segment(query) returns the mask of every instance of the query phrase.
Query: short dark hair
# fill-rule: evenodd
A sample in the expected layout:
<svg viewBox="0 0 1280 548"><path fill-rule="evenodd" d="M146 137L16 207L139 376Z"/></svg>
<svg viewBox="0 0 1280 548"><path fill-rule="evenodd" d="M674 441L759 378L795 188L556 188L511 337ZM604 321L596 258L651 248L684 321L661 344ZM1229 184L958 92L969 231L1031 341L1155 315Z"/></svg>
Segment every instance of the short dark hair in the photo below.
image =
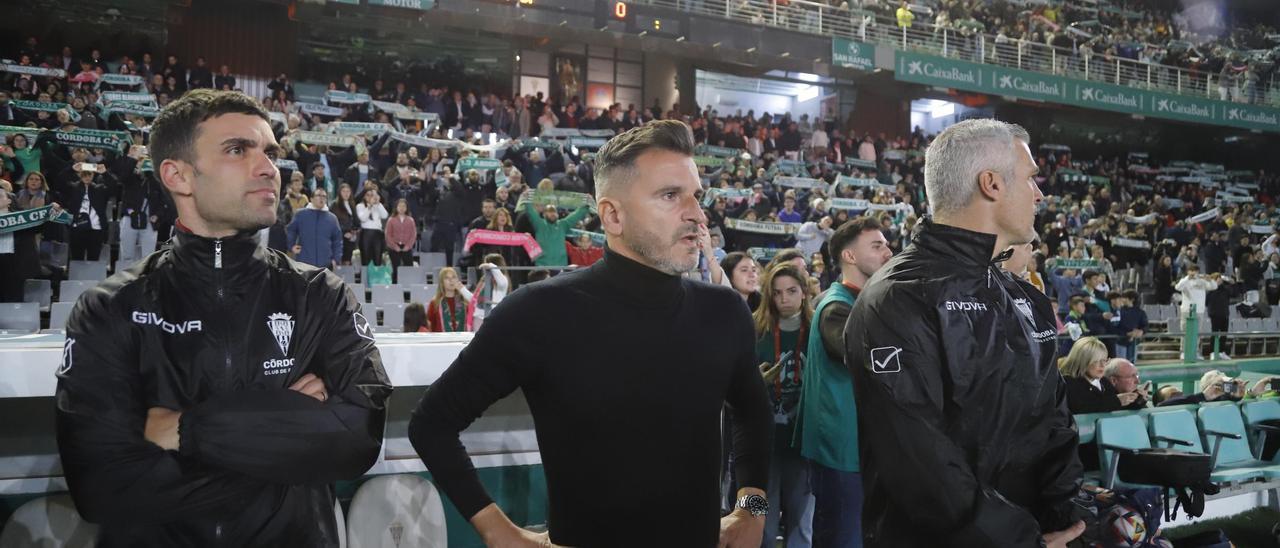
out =
<svg viewBox="0 0 1280 548"><path fill-rule="evenodd" d="M1083 273L1083 279L1087 281L1102 274L1097 271L1088 270Z"/></svg>
<svg viewBox="0 0 1280 548"><path fill-rule="evenodd" d="M626 178L625 172L632 168L637 157L651 150L664 150L690 156L694 153L694 141L692 132L688 125L678 120L655 120L627 131L610 139L596 154L595 178L598 194L605 194L616 178Z"/></svg>
<svg viewBox="0 0 1280 548"><path fill-rule="evenodd" d="M1070 298L1069 303L1069 308L1074 308L1078 304L1087 304L1088 301L1082 296L1077 295Z"/></svg>
<svg viewBox="0 0 1280 548"><path fill-rule="evenodd" d="M1106 293L1106 299L1109 301L1117 299L1124 298L1124 294L1119 291L1115 291L1113 290Z"/></svg>
<svg viewBox="0 0 1280 548"><path fill-rule="evenodd" d="M859 216L846 222L834 231L829 241L828 247L829 253L835 260L836 264L839 264L839 257L845 249L854 244L862 233L873 230L877 231L881 230L880 223L870 216Z"/></svg>
<svg viewBox="0 0 1280 548"><path fill-rule="evenodd" d="M225 114L243 114L261 117L265 121L270 122L268 114L258 101L240 92L199 89L193 90L166 106L160 113L151 128L150 150L153 160L157 165L171 159L195 163L194 145L198 135L198 127L200 123Z"/></svg>
<svg viewBox="0 0 1280 548"><path fill-rule="evenodd" d="M797 248L789 248L779 252L774 256L765 270L770 270L777 265L787 263L797 258L804 259L807 264L808 260Z"/></svg>
<svg viewBox="0 0 1280 548"><path fill-rule="evenodd" d="M1137 291L1133 289L1123 291L1123 296L1124 298L1132 301L1136 304L1139 299L1139 295Z"/></svg>

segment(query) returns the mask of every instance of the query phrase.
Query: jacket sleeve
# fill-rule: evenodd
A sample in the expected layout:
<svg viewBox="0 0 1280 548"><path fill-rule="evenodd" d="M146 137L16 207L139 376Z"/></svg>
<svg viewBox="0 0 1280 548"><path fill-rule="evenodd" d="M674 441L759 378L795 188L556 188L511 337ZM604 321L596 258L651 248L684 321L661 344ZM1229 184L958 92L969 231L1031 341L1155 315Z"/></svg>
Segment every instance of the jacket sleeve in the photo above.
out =
<svg viewBox="0 0 1280 548"><path fill-rule="evenodd" d="M859 420L859 442L865 472L874 470L879 482L893 487L882 491L898 508L912 508L920 528L939 532L939 545L963 547L978 546L1037 546L1041 540L1038 523L1030 513L1005 499L994 487L981 484L967 462L966 451L951 440L944 404L948 390L947 360L932 302L904 287L868 299L865 295L854 304L846 334L846 363L854 380Z"/></svg>
<svg viewBox="0 0 1280 548"><path fill-rule="evenodd" d="M184 412L180 420L180 452L189 458L270 482L290 484L314 484L357 478L376 461L381 447L385 414L385 402L392 388L384 371L369 323L363 318L358 300L336 275L323 269L310 283L308 298L315 299L312 310L325 316L318 334L322 343L311 363L297 365L323 379L329 397L323 402L289 389L233 392L211 398Z"/></svg>
<svg viewBox="0 0 1280 548"><path fill-rule="evenodd" d="M587 216L590 211L590 207L583 205L561 221L566 231L573 228L577 223Z"/></svg>
<svg viewBox="0 0 1280 548"><path fill-rule="evenodd" d="M844 331L850 312L850 307L842 302L833 302L826 305L819 318L819 329L824 349L831 358L840 363L844 362Z"/></svg>
<svg viewBox="0 0 1280 548"><path fill-rule="evenodd" d="M78 511L90 522L140 525L162 523L200 515L247 498L267 487L263 483L230 471L210 469L193 463L144 439L144 429L148 408L155 405L139 370L142 353L124 314L129 313L112 305L108 289L100 286L87 292L77 303L69 317L56 394L56 433L62 468Z"/></svg>
<svg viewBox="0 0 1280 548"><path fill-rule="evenodd" d="M287 243L287 247L286 252L292 254L292 249L295 244L299 243L299 225L302 215L294 215L294 217L286 227Z"/></svg>

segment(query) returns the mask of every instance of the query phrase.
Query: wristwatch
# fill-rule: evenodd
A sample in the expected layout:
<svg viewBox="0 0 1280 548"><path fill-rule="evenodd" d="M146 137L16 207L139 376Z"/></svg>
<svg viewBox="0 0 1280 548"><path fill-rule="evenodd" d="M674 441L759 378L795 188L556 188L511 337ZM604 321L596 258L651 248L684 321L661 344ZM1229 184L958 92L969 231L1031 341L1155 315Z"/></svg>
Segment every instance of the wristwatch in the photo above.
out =
<svg viewBox="0 0 1280 548"><path fill-rule="evenodd" d="M736 507L747 510L753 516L758 517L767 515L769 507L767 500L762 496L753 494L741 497L737 500Z"/></svg>

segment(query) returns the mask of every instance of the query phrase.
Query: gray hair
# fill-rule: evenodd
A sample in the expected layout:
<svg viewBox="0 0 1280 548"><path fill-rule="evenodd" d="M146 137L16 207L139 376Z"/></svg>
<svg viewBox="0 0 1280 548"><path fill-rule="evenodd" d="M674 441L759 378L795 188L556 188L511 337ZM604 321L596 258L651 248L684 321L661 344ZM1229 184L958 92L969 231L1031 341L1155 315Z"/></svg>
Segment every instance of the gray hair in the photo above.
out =
<svg viewBox="0 0 1280 548"><path fill-rule="evenodd" d="M1017 159L1010 153L1016 140L1029 143L1029 134L1020 126L991 119L974 119L960 122L949 127L936 137L926 151L924 177L927 198L935 214L943 217L958 212L969 204L977 187L978 176L985 171L994 171L999 173L1007 180L1013 179Z"/></svg>
<svg viewBox="0 0 1280 548"><path fill-rule="evenodd" d="M1113 358L1108 361L1104 369L1104 377L1111 378L1121 375L1120 369L1124 366L1127 365L1133 366L1132 362L1122 358Z"/></svg>
<svg viewBox="0 0 1280 548"><path fill-rule="evenodd" d="M629 130L610 139L597 153L595 163L595 180L598 197L608 195L618 183L624 182L631 177L636 159L645 152L652 150L665 150L692 157L694 151L694 141L691 128L684 123L676 120L656 120Z"/></svg>

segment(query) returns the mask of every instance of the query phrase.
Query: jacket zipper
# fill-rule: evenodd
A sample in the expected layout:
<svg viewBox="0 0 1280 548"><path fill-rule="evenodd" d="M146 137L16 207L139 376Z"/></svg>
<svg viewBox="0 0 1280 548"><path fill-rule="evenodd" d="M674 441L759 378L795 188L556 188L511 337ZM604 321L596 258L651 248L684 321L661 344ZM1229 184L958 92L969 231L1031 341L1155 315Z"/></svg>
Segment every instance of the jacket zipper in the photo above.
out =
<svg viewBox="0 0 1280 548"><path fill-rule="evenodd" d="M215 274L217 299L219 303L219 308L225 309L225 296L223 284L223 276L221 271L223 262L222 251L222 241L219 239L214 241L214 268L217 272ZM223 340L224 352L224 377L226 384L226 388L230 387L232 364L232 360L230 349Z"/></svg>

